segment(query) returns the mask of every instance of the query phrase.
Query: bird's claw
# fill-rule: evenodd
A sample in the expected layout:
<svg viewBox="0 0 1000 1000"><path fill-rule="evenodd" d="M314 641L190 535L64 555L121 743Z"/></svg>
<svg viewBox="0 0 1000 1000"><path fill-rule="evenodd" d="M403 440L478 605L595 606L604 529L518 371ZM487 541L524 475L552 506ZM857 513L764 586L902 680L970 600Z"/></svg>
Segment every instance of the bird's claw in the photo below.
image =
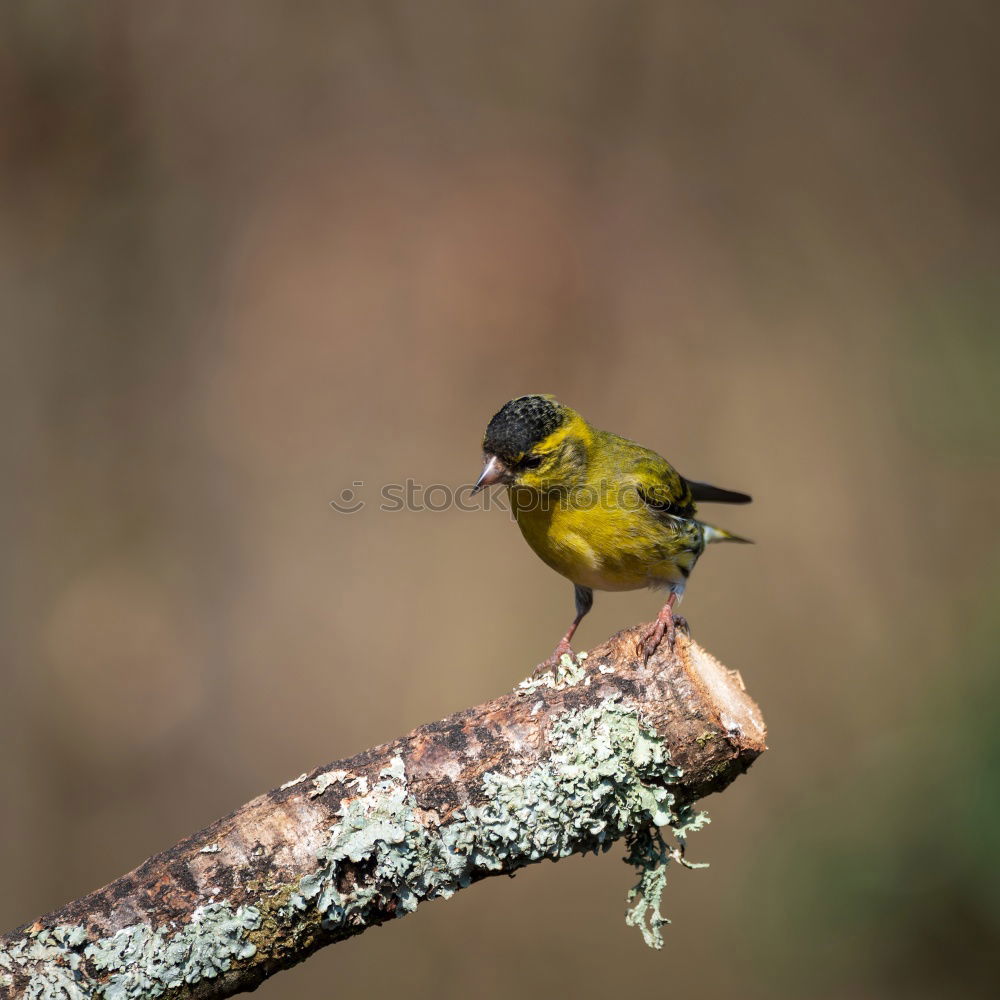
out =
<svg viewBox="0 0 1000 1000"><path fill-rule="evenodd" d="M676 634L679 629L689 636L690 632L688 623L685 618L671 614L665 616L660 614L654 622L649 625L641 636L638 644L644 667L655 653L665 637L672 652L676 639Z"/></svg>
<svg viewBox="0 0 1000 1000"><path fill-rule="evenodd" d="M536 666L533 671L531 676L536 679L546 673L554 672L561 662L563 655L568 655L574 664L578 662L576 657L568 641L562 640L557 646L551 655Z"/></svg>
<svg viewBox="0 0 1000 1000"><path fill-rule="evenodd" d="M639 647L644 667L655 653L668 631L666 623L661 621L657 621L647 628L640 640ZM670 634L669 641L672 646L674 636Z"/></svg>

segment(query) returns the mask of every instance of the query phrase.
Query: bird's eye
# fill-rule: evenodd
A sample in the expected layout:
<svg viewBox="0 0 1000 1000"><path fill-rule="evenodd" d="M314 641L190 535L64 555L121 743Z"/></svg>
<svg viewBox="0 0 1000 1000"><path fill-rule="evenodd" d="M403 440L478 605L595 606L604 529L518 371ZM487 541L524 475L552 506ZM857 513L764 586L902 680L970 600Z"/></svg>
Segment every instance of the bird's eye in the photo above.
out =
<svg viewBox="0 0 1000 1000"><path fill-rule="evenodd" d="M529 470L538 468L542 462L542 456L536 455L525 457L520 464L523 469L529 469Z"/></svg>

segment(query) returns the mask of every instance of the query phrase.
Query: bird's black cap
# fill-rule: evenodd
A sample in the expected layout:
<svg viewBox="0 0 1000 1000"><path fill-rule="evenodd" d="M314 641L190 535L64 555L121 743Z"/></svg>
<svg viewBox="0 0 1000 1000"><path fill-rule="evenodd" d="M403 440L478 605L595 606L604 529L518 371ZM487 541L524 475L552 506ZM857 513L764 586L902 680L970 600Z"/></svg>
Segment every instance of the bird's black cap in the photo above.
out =
<svg viewBox="0 0 1000 1000"><path fill-rule="evenodd" d="M528 395L508 401L490 420L484 438L483 447L485 451L496 456L512 467L534 446L543 440L560 426L566 418L566 410L550 396Z"/></svg>

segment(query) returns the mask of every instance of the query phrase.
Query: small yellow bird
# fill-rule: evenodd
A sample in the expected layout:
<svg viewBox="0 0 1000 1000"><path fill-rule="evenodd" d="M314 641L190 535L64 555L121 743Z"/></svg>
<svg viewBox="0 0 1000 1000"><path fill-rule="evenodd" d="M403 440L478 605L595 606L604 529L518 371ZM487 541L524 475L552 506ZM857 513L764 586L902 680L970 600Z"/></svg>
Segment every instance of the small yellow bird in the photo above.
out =
<svg viewBox="0 0 1000 1000"><path fill-rule="evenodd" d="M721 540L750 541L695 519L695 502L749 503L751 496L683 478L662 456L618 435L592 428L580 414L548 395L526 395L509 401L490 419L483 442L485 464L473 492L501 482L507 487L513 512L525 540L545 563L575 584L576 617L550 657L536 667L536 673L556 666L564 653L573 656L570 642L578 625L593 605L593 589L621 591L652 587L670 590L667 602L643 637L643 654L648 659L666 633L672 643L675 629L673 605L682 596L691 571L707 543Z"/></svg>

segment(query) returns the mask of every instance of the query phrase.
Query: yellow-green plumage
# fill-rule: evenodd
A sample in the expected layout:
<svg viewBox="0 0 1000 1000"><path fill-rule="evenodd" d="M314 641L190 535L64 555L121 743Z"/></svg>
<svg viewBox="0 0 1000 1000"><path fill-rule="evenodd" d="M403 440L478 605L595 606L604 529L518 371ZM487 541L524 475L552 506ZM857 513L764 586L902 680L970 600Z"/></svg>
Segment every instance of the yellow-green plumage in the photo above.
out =
<svg viewBox="0 0 1000 1000"><path fill-rule="evenodd" d="M529 396L510 401L492 419L483 442L488 464L480 483L505 482L517 522L528 544L545 563L577 585L578 613L581 609L581 589L620 591L663 586L680 598L694 565L709 541L743 539L697 520L695 502L700 499L739 503L750 501L748 496L688 481L658 454L622 437L592 428L580 414L547 396Z"/></svg>

